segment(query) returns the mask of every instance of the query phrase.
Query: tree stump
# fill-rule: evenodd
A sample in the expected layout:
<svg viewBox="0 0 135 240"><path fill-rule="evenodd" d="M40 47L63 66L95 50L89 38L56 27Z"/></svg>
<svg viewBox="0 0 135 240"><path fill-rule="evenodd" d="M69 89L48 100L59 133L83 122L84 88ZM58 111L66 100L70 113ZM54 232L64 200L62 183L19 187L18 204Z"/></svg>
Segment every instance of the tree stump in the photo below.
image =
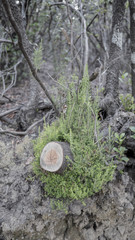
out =
<svg viewBox="0 0 135 240"><path fill-rule="evenodd" d="M73 160L73 156L71 151L70 149L70 145L66 142L49 142L44 148L41 154L40 159L40 164L41 168L42 168L47 171L57 173L61 173L66 169L68 165L71 165L71 161L70 163L66 158L67 155L71 160Z"/></svg>

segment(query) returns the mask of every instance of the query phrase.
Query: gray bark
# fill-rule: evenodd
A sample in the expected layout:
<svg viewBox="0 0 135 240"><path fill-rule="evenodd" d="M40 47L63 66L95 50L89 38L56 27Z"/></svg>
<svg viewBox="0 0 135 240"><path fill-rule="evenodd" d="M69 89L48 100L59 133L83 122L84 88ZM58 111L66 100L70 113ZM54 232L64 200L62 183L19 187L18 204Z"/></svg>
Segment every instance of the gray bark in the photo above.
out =
<svg viewBox="0 0 135 240"><path fill-rule="evenodd" d="M102 102L101 104L101 108L105 110L107 113L107 115L114 115L115 112L119 105L118 99L119 91L119 71L121 66L122 50L122 37L123 25L123 21L125 10L125 4L126 0L114 0L113 3L113 7L112 26L112 35L109 54L109 59L107 68L106 83L105 94L105 98Z"/></svg>
<svg viewBox="0 0 135 240"><path fill-rule="evenodd" d="M132 87L132 94L135 99L135 1L131 0L129 0L130 14L130 33L131 49L131 71Z"/></svg>

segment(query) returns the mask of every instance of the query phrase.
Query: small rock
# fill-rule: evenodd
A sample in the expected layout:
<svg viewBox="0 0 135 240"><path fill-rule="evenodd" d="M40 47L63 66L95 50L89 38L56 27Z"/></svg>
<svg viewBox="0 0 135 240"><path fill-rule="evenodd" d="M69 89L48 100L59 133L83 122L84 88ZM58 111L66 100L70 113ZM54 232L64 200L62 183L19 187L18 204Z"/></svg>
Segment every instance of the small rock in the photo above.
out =
<svg viewBox="0 0 135 240"><path fill-rule="evenodd" d="M80 205L79 203L75 204L77 203L72 203L74 204L71 204L70 208L71 212L75 215L79 215L77 216L81 215L81 211L82 207L80 202Z"/></svg>
<svg viewBox="0 0 135 240"><path fill-rule="evenodd" d="M123 236L125 232L125 227L123 226L118 226L118 229L121 235Z"/></svg>

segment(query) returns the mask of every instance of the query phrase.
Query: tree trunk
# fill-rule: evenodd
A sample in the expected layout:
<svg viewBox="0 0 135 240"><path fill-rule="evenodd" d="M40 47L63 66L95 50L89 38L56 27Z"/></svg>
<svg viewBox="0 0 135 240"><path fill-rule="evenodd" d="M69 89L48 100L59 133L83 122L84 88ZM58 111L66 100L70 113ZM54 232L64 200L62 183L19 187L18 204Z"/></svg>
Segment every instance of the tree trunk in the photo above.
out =
<svg viewBox="0 0 135 240"><path fill-rule="evenodd" d="M72 160L73 160L73 156L70 149L70 145L66 142L49 142L44 148L41 154L40 161L40 165L45 171L61 173L66 169L68 165L71 165L71 161L70 163L68 159L67 160L67 156Z"/></svg>
<svg viewBox="0 0 135 240"><path fill-rule="evenodd" d="M131 0L129 0L130 14L130 33L131 49L131 71L132 87L132 94L135 99L135 1Z"/></svg>
<svg viewBox="0 0 135 240"><path fill-rule="evenodd" d="M123 25L123 21L125 10L125 4L126 0L114 0L113 3L113 7L112 26L112 35L109 54L109 59L107 69L106 82L105 93L105 97L101 104L101 108L108 114L106 115L114 115L115 112L119 105L118 97L119 95L119 71L121 66L122 50L122 35Z"/></svg>

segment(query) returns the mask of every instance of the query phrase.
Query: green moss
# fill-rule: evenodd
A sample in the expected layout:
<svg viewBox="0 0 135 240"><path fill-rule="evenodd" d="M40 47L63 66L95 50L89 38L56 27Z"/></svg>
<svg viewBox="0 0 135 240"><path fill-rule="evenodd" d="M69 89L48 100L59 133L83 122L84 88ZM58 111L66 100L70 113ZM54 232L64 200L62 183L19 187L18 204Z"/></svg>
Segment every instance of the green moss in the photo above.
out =
<svg viewBox="0 0 135 240"><path fill-rule="evenodd" d="M70 84L67 100L67 109L66 116L62 115L59 119L50 126L45 126L43 132L41 132L39 136L34 145L35 157L35 161L33 167L35 173L45 185L45 191L46 195L57 199L61 198L66 199L84 199L99 191L108 181L112 180L115 168L116 168L111 160L110 151L108 154L108 149L110 149L110 142L103 143L99 136L99 130L100 124L97 117L99 111L97 101L92 102L90 95L89 82L89 78L87 70L81 82L80 88L77 93L75 89L74 82ZM51 141L65 141L69 142L74 157L74 161L71 168L65 171L63 175L56 174L52 173L45 173L41 170L40 165L40 157L42 150L46 144Z"/></svg>

